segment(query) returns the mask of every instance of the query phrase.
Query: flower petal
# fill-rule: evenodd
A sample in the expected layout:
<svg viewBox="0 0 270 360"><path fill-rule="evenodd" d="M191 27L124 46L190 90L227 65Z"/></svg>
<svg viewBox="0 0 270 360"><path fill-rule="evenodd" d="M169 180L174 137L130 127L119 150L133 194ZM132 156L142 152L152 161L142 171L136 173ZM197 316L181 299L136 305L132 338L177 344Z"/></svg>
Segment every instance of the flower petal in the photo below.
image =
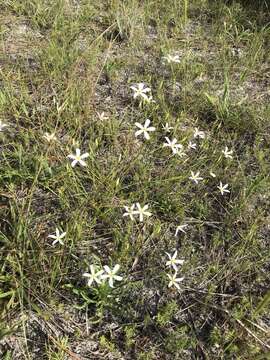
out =
<svg viewBox="0 0 270 360"><path fill-rule="evenodd" d="M120 265L118 264L116 264L113 269L112 271L114 274L119 271L120 267Z"/></svg>
<svg viewBox="0 0 270 360"><path fill-rule="evenodd" d="M150 124L151 123L150 119L146 119L144 126L146 129Z"/></svg>
<svg viewBox="0 0 270 360"><path fill-rule="evenodd" d="M118 281L120 281L124 278L122 276L114 275L114 279Z"/></svg>
<svg viewBox="0 0 270 360"><path fill-rule="evenodd" d="M90 278L88 281L87 285L90 287L92 284L94 280L93 278Z"/></svg>
<svg viewBox="0 0 270 360"><path fill-rule="evenodd" d="M114 287L113 284L113 278L110 278L109 281L109 285L112 289Z"/></svg>
<svg viewBox="0 0 270 360"><path fill-rule="evenodd" d="M144 131L144 136L147 141L148 139L149 141L150 137L147 131Z"/></svg>
<svg viewBox="0 0 270 360"><path fill-rule="evenodd" d="M89 153L83 153L85 154L81 155L81 159L85 159L85 158L89 157Z"/></svg>
<svg viewBox="0 0 270 360"><path fill-rule="evenodd" d="M104 269L107 273L110 273L111 271L110 267L106 265L105 264Z"/></svg>
<svg viewBox="0 0 270 360"><path fill-rule="evenodd" d="M87 163L85 161L81 160L79 160L79 162L81 166L86 167L87 165Z"/></svg>
<svg viewBox="0 0 270 360"><path fill-rule="evenodd" d="M57 239L57 236L53 235L48 235L48 238Z"/></svg>
<svg viewBox="0 0 270 360"><path fill-rule="evenodd" d="M177 259L176 258L175 263L178 264L182 265L185 261L186 260Z"/></svg>
<svg viewBox="0 0 270 360"><path fill-rule="evenodd" d="M135 137L139 136L140 135L144 132L143 130L139 130L135 132Z"/></svg>
<svg viewBox="0 0 270 360"><path fill-rule="evenodd" d="M74 160L75 158L75 156L73 154L71 154L66 157Z"/></svg>

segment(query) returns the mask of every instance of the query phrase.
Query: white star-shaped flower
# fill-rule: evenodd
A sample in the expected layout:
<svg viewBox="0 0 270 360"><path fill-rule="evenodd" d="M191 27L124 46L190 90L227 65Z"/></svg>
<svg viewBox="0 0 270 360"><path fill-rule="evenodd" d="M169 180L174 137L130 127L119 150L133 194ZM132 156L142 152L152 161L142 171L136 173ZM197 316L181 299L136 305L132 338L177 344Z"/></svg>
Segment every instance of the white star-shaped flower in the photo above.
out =
<svg viewBox="0 0 270 360"><path fill-rule="evenodd" d="M179 150L183 149L183 145L177 143L177 139L175 138L172 140L171 140L167 137L165 137L165 139L167 142L168 143L163 143L163 147L170 147L173 153L173 154L177 154Z"/></svg>
<svg viewBox="0 0 270 360"><path fill-rule="evenodd" d="M3 122L2 121L1 119L0 122L0 132L3 131L4 128L9 126L7 125L9 124L7 124Z"/></svg>
<svg viewBox="0 0 270 360"><path fill-rule="evenodd" d="M141 124L137 122L134 124L141 130L136 131L135 134L136 137L142 134L143 134L145 139L148 140L150 139L149 133L147 132L152 132L156 130L156 128L154 127L149 126L150 124L150 120L148 119L147 118L143 126L142 124Z"/></svg>
<svg viewBox="0 0 270 360"><path fill-rule="evenodd" d="M177 226L175 234L175 236L177 236L179 231L183 233L186 233L185 229L189 228L188 227L188 224L184 224Z"/></svg>
<svg viewBox="0 0 270 360"><path fill-rule="evenodd" d="M168 125L170 124L166 123L164 126L162 123L162 127L164 131L165 129L165 132L169 132L174 128Z"/></svg>
<svg viewBox="0 0 270 360"><path fill-rule="evenodd" d="M189 149L196 149L197 145L198 144L191 142L193 141L189 141L188 146Z"/></svg>
<svg viewBox="0 0 270 360"><path fill-rule="evenodd" d="M49 142L54 141L58 140L57 139L56 135L54 134L56 133L51 133L51 134L47 132L45 132L45 135L44 133L43 138L45 138L45 140Z"/></svg>
<svg viewBox="0 0 270 360"><path fill-rule="evenodd" d="M96 272L95 265L90 265L90 273L84 273L83 276L88 278L87 286L88 285L90 287L94 281L95 282L98 284L101 284L102 280L101 276L103 275L104 271L105 270L97 270Z"/></svg>
<svg viewBox="0 0 270 360"><path fill-rule="evenodd" d="M224 153L225 158L232 158L230 159L234 158L232 156L233 150L229 150L227 146L226 146L224 150L222 150L223 155Z"/></svg>
<svg viewBox="0 0 270 360"><path fill-rule="evenodd" d="M66 233L67 232L64 232L60 234L60 232L58 228L56 228L56 232L55 233L57 234L53 235L52 234L48 235L48 237L54 239L53 243L52 244L53 246L57 243L59 242L61 245L64 245L64 242L61 240L65 237Z"/></svg>
<svg viewBox="0 0 270 360"><path fill-rule="evenodd" d="M230 191L226 188L228 188L228 184L223 185L221 181L218 187L219 191L220 189L221 195L224 195L224 193L230 193Z"/></svg>
<svg viewBox="0 0 270 360"><path fill-rule="evenodd" d="M124 208L126 211L123 215L123 217L129 216L131 220L134 220L134 214L136 214L135 210L134 212L135 204L132 204L130 207L126 206L124 206Z"/></svg>
<svg viewBox="0 0 270 360"><path fill-rule="evenodd" d="M143 219L144 216L150 217L153 214L146 210L150 207L149 206L147 203L145 206L141 207L142 206L138 203L136 203L136 208L138 209L134 211L134 214L138 214L139 215L139 219L142 223Z"/></svg>
<svg viewBox="0 0 270 360"><path fill-rule="evenodd" d="M82 160L84 159L88 157L89 157L89 153L85 153L81 155L81 153L80 149L76 148L76 153L75 155L71 154L67 156L69 158L73 160L71 164L72 168L73 167L78 163L82 166L87 166L86 162Z"/></svg>
<svg viewBox="0 0 270 360"><path fill-rule="evenodd" d="M198 175L200 175L200 171L199 171L195 174L192 170L191 172L191 176L188 178L193 181L194 181L197 185L199 181L203 180L203 178Z"/></svg>
<svg viewBox="0 0 270 360"><path fill-rule="evenodd" d="M197 128L195 128L193 135L194 138L200 138L204 139L205 137L205 132L201 131Z"/></svg>
<svg viewBox="0 0 270 360"><path fill-rule="evenodd" d="M114 286L113 287L114 280L119 281L120 281L124 278L115 274L119 271L120 267L120 265L118 264L116 264L113 269L110 269L110 267L106 265L104 266L105 274L101 276L101 278L106 280L107 278L109 281L109 286L113 288Z"/></svg>
<svg viewBox="0 0 270 360"><path fill-rule="evenodd" d="M172 256L168 253L166 251L166 255L170 258L169 259L166 263L166 266L171 266L176 271L178 271L177 263L178 265L182 265L184 262L184 260L177 259L177 249Z"/></svg>
<svg viewBox="0 0 270 360"><path fill-rule="evenodd" d="M143 83L139 83L129 87L133 90L133 98L136 99L138 97L140 97L144 99L144 100L148 100L147 92L148 93L152 92L150 91L152 90Z"/></svg>
<svg viewBox="0 0 270 360"><path fill-rule="evenodd" d="M170 281L169 282L168 287L170 287L175 286L179 291L180 289L180 287L178 283L183 281L185 277L177 278L177 273L176 271L174 275L168 274L166 275L168 276Z"/></svg>
<svg viewBox="0 0 270 360"><path fill-rule="evenodd" d="M100 121L108 120L109 118L110 117L106 116L104 112L101 113L97 112L97 115Z"/></svg>
<svg viewBox="0 0 270 360"><path fill-rule="evenodd" d="M168 54L164 56L163 59L164 60L169 64L172 63L180 63L180 59L179 55L174 55Z"/></svg>

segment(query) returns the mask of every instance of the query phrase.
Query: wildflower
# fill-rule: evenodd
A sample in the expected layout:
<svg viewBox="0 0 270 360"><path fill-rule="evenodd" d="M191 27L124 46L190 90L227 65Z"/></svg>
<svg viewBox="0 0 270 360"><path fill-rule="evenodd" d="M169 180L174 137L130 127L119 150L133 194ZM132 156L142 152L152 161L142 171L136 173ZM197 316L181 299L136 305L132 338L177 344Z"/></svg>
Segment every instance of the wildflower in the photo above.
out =
<svg viewBox="0 0 270 360"><path fill-rule="evenodd" d="M55 133L48 134L50 133L46 132L45 133L43 136L44 139L45 137L45 140L49 142L54 141L58 140L57 139L57 136L56 138Z"/></svg>
<svg viewBox="0 0 270 360"><path fill-rule="evenodd" d="M165 56L162 58L166 61L167 61L168 64L173 63L180 63L180 59L179 55L171 55L169 54Z"/></svg>
<svg viewBox="0 0 270 360"><path fill-rule="evenodd" d="M164 126L163 124L162 127L166 132L171 132L169 131L173 129L173 127L170 127L168 123L167 122Z"/></svg>
<svg viewBox="0 0 270 360"><path fill-rule="evenodd" d="M76 148L76 155L71 154L67 156L69 158L73 160L71 164L72 168L73 167L78 163L83 166L87 166L86 162L82 160L89 156L89 153L85 153L81 155L81 153L80 149Z"/></svg>
<svg viewBox="0 0 270 360"><path fill-rule="evenodd" d="M191 142L193 141L189 141L188 146L189 149L196 149L197 145L198 144Z"/></svg>
<svg viewBox="0 0 270 360"><path fill-rule="evenodd" d="M234 56L241 57L243 54L243 52L240 48L234 47L232 48L231 49L232 55Z"/></svg>
<svg viewBox="0 0 270 360"><path fill-rule="evenodd" d="M101 113L97 112L97 115L100 121L108 120L109 118L110 117L106 116L104 112Z"/></svg>
<svg viewBox="0 0 270 360"><path fill-rule="evenodd" d="M4 128L9 126L8 125L8 124L2 122L2 120L0 120L0 132L3 131Z"/></svg>
<svg viewBox="0 0 270 360"><path fill-rule="evenodd" d="M110 267L106 265L104 266L105 274L100 277L103 279L108 279L109 281L109 286L113 288L114 287L113 284L114 280L120 281L124 278L115 274L119 271L120 267L120 265L118 264L116 264L113 269L110 269Z"/></svg>
<svg viewBox="0 0 270 360"><path fill-rule="evenodd" d="M134 214L138 214L139 215L139 219L142 223L143 219L143 216L145 216L149 217L153 214L148 211L147 210L149 206L148 205L147 203L145 206L141 207L142 206L138 203L136 203L137 210L134 211Z"/></svg>
<svg viewBox="0 0 270 360"><path fill-rule="evenodd" d="M193 134L193 137L196 138L200 138L204 139L205 138L205 134L202 130L201 132L198 128L195 128L195 130Z"/></svg>
<svg viewBox="0 0 270 360"><path fill-rule="evenodd" d="M177 143L177 139L173 138L175 139L171 140L167 137L165 137L165 138L167 142L163 144L163 147L170 147L172 150L173 154L174 154L178 153L179 149L182 149L183 147L182 145Z"/></svg>
<svg viewBox="0 0 270 360"><path fill-rule="evenodd" d="M143 134L145 139L149 140L150 138L148 132L152 132L155 131L155 127L149 127L150 123L150 120L148 119L147 118L143 126L142 124L141 124L137 122L134 124L141 130L136 131L135 134L136 137L142 134Z"/></svg>
<svg viewBox="0 0 270 360"><path fill-rule="evenodd" d="M56 235L50 235L47 237L54 239L53 243L52 244L53 246L57 243L59 242L62 245L64 245L63 241L61 240L65 237L66 233L67 232L64 232L60 234L60 232L58 228L56 228Z"/></svg>
<svg viewBox="0 0 270 360"><path fill-rule="evenodd" d="M216 178L216 174L211 171L210 172L210 176L214 178Z"/></svg>
<svg viewBox="0 0 270 360"><path fill-rule="evenodd" d="M103 270L98 270L97 272L94 265L90 265L90 273L84 273L83 276L88 278L88 283L86 284L90 287L94 281L98 284L101 284L102 281L101 280L102 278L101 277L104 272Z"/></svg>
<svg viewBox="0 0 270 360"><path fill-rule="evenodd" d="M148 99L147 93L151 92L151 89L148 87L143 83L139 83L129 87L134 91L133 96L133 98L136 99L137 97L141 97L145 100L149 100Z"/></svg>
<svg viewBox="0 0 270 360"><path fill-rule="evenodd" d="M183 281L185 277L177 278L177 273L176 271L174 275L168 274L166 275L168 276L170 281L169 282L168 287L170 287L175 286L179 291L180 289L180 287L178 283Z"/></svg>
<svg viewBox="0 0 270 360"><path fill-rule="evenodd" d="M177 226L175 234L175 236L177 236L179 231L183 233L186 233L185 229L188 228L188 224L183 224L178 226Z"/></svg>
<svg viewBox="0 0 270 360"><path fill-rule="evenodd" d="M230 191L226 188L228 188L228 184L223 185L221 181L218 187L219 191L220 189L221 195L224 195L224 193L230 193Z"/></svg>
<svg viewBox="0 0 270 360"><path fill-rule="evenodd" d="M123 217L128 216L129 216L131 220L134 220L134 216L133 215L135 214L134 207L135 209L135 204L132 204L130 207L126 206L124 206L124 208L126 211L123 215Z"/></svg>
<svg viewBox="0 0 270 360"><path fill-rule="evenodd" d="M232 156L233 150L229 150L227 146L226 146L224 150L222 150L223 155L224 153L225 158L232 158L230 159L234 158Z"/></svg>
<svg viewBox="0 0 270 360"><path fill-rule="evenodd" d="M178 270L177 265L177 264L182 265L184 262L184 260L176 259L177 255L177 249L172 256L168 253L166 251L166 253L169 258L170 259L166 262L166 266L170 266L174 268L175 272L176 271Z"/></svg>
<svg viewBox="0 0 270 360"><path fill-rule="evenodd" d="M200 175L200 174L199 170L196 174L192 171L191 172L191 176L188 178L193 181L194 181L197 185L199 181L204 179L198 175Z"/></svg>

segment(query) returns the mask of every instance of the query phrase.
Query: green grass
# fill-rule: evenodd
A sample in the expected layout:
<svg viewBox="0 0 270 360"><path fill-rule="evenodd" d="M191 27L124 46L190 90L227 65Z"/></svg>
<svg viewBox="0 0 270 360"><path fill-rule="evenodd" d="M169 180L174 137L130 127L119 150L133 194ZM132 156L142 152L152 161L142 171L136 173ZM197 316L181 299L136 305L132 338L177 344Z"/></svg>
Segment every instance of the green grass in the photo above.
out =
<svg viewBox="0 0 270 360"><path fill-rule="evenodd" d="M191 0L175 1L131 1L5 0L0 3L0 120L8 125L0 133L0 359L141 359L270 359L269 329L269 166L269 51L270 35L268 2ZM89 272L90 264L115 266L121 264L119 274L124 278L111 289L107 283L89 288L82 273ZM179 289L168 287L167 253L176 250L185 261L178 274L185 277ZM155 103L140 106L133 98L130 86L140 81L151 87ZM123 217L124 207L137 202L148 205L152 216L141 222ZM147 117L156 129L149 141L135 137L135 122L143 123ZM89 154L86 167L72 167L67 155L74 153L76 147ZM187 156L181 158L163 146L166 135L184 146ZM197 150L186 149L196 127L205 132L207 138L197 140ZM57 228L67 233L63 245L53 245L49 236ZM163 64L162 56L177 53L181 56L179 64ZM217 187L220 181L229 185L230 193L222 196ZM192 170L205 179L196 185L189 179ZM226 146L233 151L233 159L226 159L221 152ZM186 233L175 234L177 226L185 223L189 225ZM56 134L57 141L48 142L44 137L45 132ZM167 135L162 127L166 122L173 128ZM106 117L102 120L97 116L103 112Z"/></svg>

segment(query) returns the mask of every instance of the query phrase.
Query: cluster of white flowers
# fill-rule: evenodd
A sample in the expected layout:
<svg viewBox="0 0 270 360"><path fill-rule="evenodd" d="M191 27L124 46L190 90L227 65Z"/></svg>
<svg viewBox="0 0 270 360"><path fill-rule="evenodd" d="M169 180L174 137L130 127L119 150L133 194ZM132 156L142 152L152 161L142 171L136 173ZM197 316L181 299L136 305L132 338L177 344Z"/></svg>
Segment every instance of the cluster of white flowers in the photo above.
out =
<svg viewBox="0 0 270 360"><path fill-rule="evenodd" d="M197 171L196 174L192 171L191 172L191 176L188 178L191 180L196 184L200 183L198 182L204 180L201 176L200 178L200 171ZM224 195L226 193L230 193L230 189L229 191L228 186L230 185L226 184L223 185L221 181L217 187L220 191L221 195ZM217 176L212 172L210 172L210 175L214 178Z"/></svg>
<svg viewBox="0 0 270 360"><path fill-rule="evenodd" d="M82 275L88 279L88 286L92 286L93 282L99 285L108 280L109 286L113 288L114 280L120 281L124 278L116 274L120 270L120 265L116 264L112 269L106 265L101 269L93 263L90 267L90 273L85 273ZM124 206L125 211L122 217L129 217L133 222L138 215L139 222L143 222L145 217L149 217L153 214L149 210L149 204L142 205L138 202L128 206ZM169 280L169 287L175 286L179 290L179 283L183 281L184 277L177 277L179 268L177 267L184 263L184 260L177 259L177 249L173 255L166 253L169 258L165 266L170 266L174 271L174 273L167 273ZM148 103L154 102L151 92L151 88L142 83L138 83L130 87L133 91L133 98L141 100ZM165 137L165 142L162 147L170 148L173 155L177 154L181 157L187 155L184 151L184 146L178 142L176 138ZM153 132L157 129L153 126L150 126L151 122L150 119L146 119L143 125L137 122L134 124L138 129L135 133L135 137L142 136L147 140L151 139L149 133ZM71 167L75 167L78 164L86 168L87 164L84 160L91 156L87 153L81 153L81 150L77 147L74 154L67 155L67 158L72 159ZM197 150L197 143L193 139L206 139L205 132L195 127L193 134L193 138L188 141L187 150ZM58 244L63 245L66 232L61 232L57 227L55 233L47 236L53 240L52 245ZM195 172L191 171L191 176L188 178L196 184L204 180L200 175L200 171ZM167 63L180 63L179 55L168 55L163 58ZM43 136L47 142L58 141L55 132L50 134L46 132ZM221 181L217 187L222 195L229 193L228 184L224 184L224 186ZM187 224L183 224L176 227L175 236L177 236L179 232L186 233L186 229L190 226ZM232 159L233 150L231 150L226 146L222 153L225 158ZM166 123L161 126L166 133L170 133L174 128L169 125L169 123ZM108 120L108 117L103 113L96 113L100 121ZM9 126L0 120L0 131ZM214 178L217 176L210 170L210 176Z"/></svg>
<svg viewBox="0 0 270 360"><path fill-rule="evenodd" d="M177 267L183 265L184 261L183 259L177 259L177 249L172 256L170 254L166 252L166 254L169 258L170 259L166 262L166 266L168 266L175 272L173 273L167 273L168 279L169 277L169 282L168 287L170 287L175 286L179 291L180 289L179 283L183 281L184 279L184 277L177 277L178 275L179 268Z"/></svg>
<svg viewBox="0 0 270 360"><path fill-rule="evenodd" d="M149 205L147 204L142 207L140 203L132 204L129 208L128 206L124 206L124 208L126 211L123 215L124 217L128 215L131 220L135 220L134 217L134 215L139 215L139 220L141 223L144 219L144 216L149 217L153 214L148 211ZM136 210L135 208L136 206Z"/></svg>
<svg viewBox="0 0 270 360"><path fill-rule="evenodd" d="M109 286L113 288L114 280L119 281L120 281L124 278L116 274L120 268L120 264L116 264L112 269L108 266L107 265L103 266L104 270L99 268L92 264L91 266L90 264L90 273L84 273L83 276L88 278L88 283L87 283L89 287L92 286L93 282L97 282L95 283L98 284L104 283L104 281L108 280ZM53 246L57 244L58 243L62 245L64 245L64 244L63 240L67 233L65 232L60 233L60 229L56 228L55 235L53 234L48 235L48 238L52 238L54 240L52 243Z"/></svg>
<svg viewBox="0 0 270 360"><path fill-rule="evenodd" d="M87 278L87 284L90 288L94 284L99 285L108 281L109 287L114 288L114 281L122 281L124 277L117 275L120 268L120 264L116 264L112 269L107 264L101 268L94 264L90 264L90 272L83 273L83 277ZM163 144L163 148L169 148L173 155L177 155L180 157L186 156L185 150L196 150L198 145L197 140L206 139L206 133L195 126L192 138L188 140L187 149L174 137L170 138L166 136ZM184 259L177 259L177 250L172 254L165 252L169 259L166 263L166 267L170 267L171 272L166 274L169 279L168 287L175 287L180 290L179 283L183 281L185 277L178 277L179 267L184 264ZM138 201L130 206L124 206L125 211L122 217L129 217L133 222L137 216L139 221L143 222L145 217L149 217L153 214L148 210L150 205L141 205ZM133 98L147 104L155 103L152 94L151 88L141 82L130 86L133 93ZM135 137L143 136L143 139L150 140L150 133L156 131L156 127L151 126L151 120L147 118L143 124L135 121L135 125L138 129L135 133ZM84 167L88 166L85 160L91 155L87 152L81 154L81 150L77 147L74 154L67 155L67 158L71 160L71 167L73 168L77 165ZM59 244L63 246L65 237L68 232L60 232L59 228L56 228L55 233L47 236L53 240L52 246ZM168 54L163 57L163 61L169 64L180 64L180 56L177 54ZM200 171L191 171L191 176L188 178L196 184L204 180L200 175ZM58 140L55 132L49 133L45 131L43 138L49 143ZM230 192L228 184L223 184L221 181L217 187L222 195ZM226 159L233 159L233 150L229 150L228 146L221 152ZM186 233L186 229L190 226L187 224L182 224L176 227L175 236L177 236L179 232ZM170 133L174 128L167 122L161 126L165 133ZM108 116L103 112L97 112L97 116L100 121L108 120ZM0 133L9 125L0 120ZM217 178L214 172L210 171L210 177Z"/></svg>
<svg viewBox="0 0 270 360"><path fill-rule="evenodd" d="M116 264L112 269L108 266L106 265L101 269L93 264L91 265L90 266L90 273L85 273L82 275L88 279L87 284L90 288L94 282L98 285L99 285L103 283L107 280L108 280L109 285L112 289L114 286L114 281L120 281L124 278L122 276L116 275L120 268L120 264Z"/></svg>
<svg viewBox="0 0 270 360"><path fill-rule="evenodd" d="M132 86L133 94L134 99L140 98L147 102L152 101L151 88L146 86L144 83L139 83ZM178 142L176 138L170 139L165 137L166 142L163 143L163 147L167 147L171 149L173 155L177 155L181 157L185 156L184 146ZM149 205L145 205L142 209L137 202L137 210L134 210L136 204L133 204L130 208L126 207L124 208L128 211L123 216L128 216L134 221L134 215L138 214L141 222L143 219L143 215L149 216L152 214L147 211ZM153 126L150 126L151 122L150 119L146 119L144 125L137 122L134 125L140 129L135 132L136 137L142 135L147 140L151 139L150 138L149 132L153 132L157 129ZM69 154L67 157L72 160L71 165L73 168L78 164L84 167L88 164L83 160L89 157L89 153L87 152L82 154L80 149L76 147L75 154ZM204 179L200 175L200 171L195 172L191 171L191 176L188 178L196 184L197 184ZM205 132L195 127L193 134L193 139L205 139L206 136ZM228 184L223 184L221 181L217 187L222 195L229 193ZM58 140L55 133L45 133L43 137L49 142ZM224 157L232 159L233 150L231 150L226 146L222 153ZM168 55L164 57L168 63L173 62L179 62L179 56ZM196 150L198 144L190 139L187 148L189 149ZM173 128L167 123L161 127L165 130L164 131L169 133ZM103 112L101 113L97 113L100 120L109 119ZM0 132L8 125L0 121ZM217 176L210 170L210 175L214 178Z"/></svg>
<svg viewBox="0 0 270 360"><path fill-rule="evenodd" d="M183 281L184 277L177 277L178 273L178 269L177 265L183 265L184 260L177 259L177 251L175 251L173 255L166 253L169 259L166 263L166 266L170 266L174 269L174 273L168 273L169 281L168 287L174 286L178 289L180 289L179 283ZM149 216L153 215L148 211L148 205L146 205L142 208L139 203L137 203L130 206L124 206L125 212L123 215L124 217L128 216L133 221L135 215L139 215L139 220L143 221L143 216ZM132 86L133 94L134 99L139 98L144 101L149 102L150 97L152 101L151 88L142 83L139 83ZM165 137L166 142L163 143L163 147L167 147L171 149L173 155L177 154L181 157L187 155L184 151L184 146L178 142L176 138ZM135 132L135 137L142 135L147 140L151 139L149 133L156 130L155 126L150 126L151 122L150 119L146 119L144 125L137 122L134 125L140 129ZM162 59L169 64L174 63L180 63L180 59L179 55L166 55ZM195 172L191 171L191 176L188 178L196 184L197 184L204 179L200 175L200 171ZM195 128L193 134L193 139L205 139L206 136L205 132L196 127ZM228 188L228 184L223 185L221 181L217 187L220 191L221 195L223 195L230 192ZM180 232L186 233L186 229L188 228L188 224L183 224L176 227L175 237ZM226 146L222 153L225 157L232 159L233 150L231 150ZM187 148L190 150L197 150L197 143L191 140L189 140ZM162 125L163 130L167 133L170 133L173 129L168 122ZM210 171L210 176L216 179L216 174Z"/></svg>

